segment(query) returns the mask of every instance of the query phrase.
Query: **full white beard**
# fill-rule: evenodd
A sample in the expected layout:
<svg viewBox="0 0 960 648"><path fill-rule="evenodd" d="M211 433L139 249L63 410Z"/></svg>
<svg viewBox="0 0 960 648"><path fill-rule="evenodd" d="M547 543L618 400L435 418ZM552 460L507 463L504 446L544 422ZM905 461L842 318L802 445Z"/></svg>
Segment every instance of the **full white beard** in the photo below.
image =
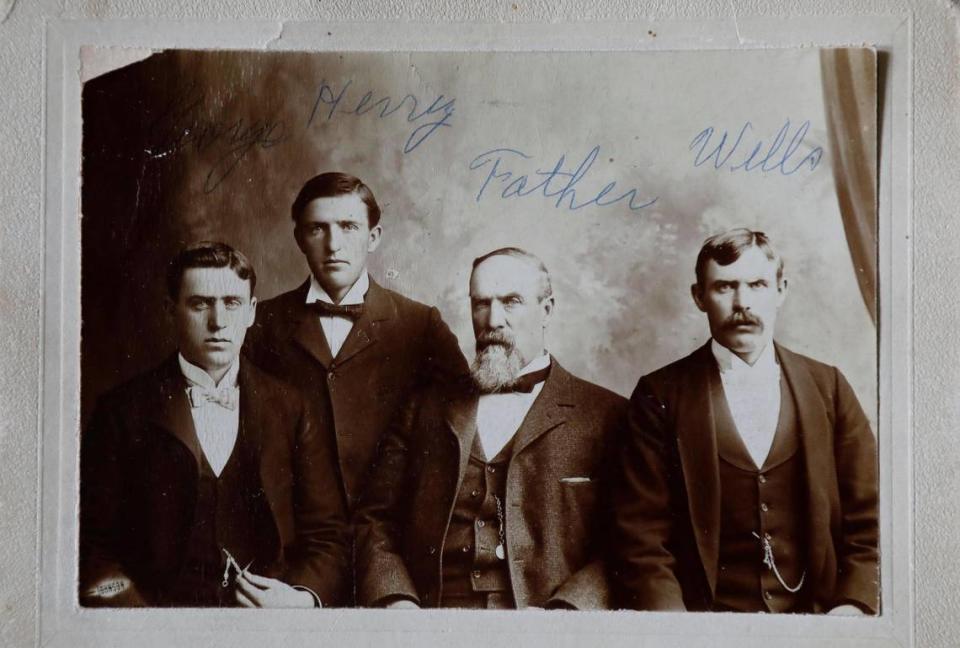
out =
<svg viewBox="0 0 960 648"><path fill-rule="evenodd" d="M471 367L471 373L476 386L484 393L493 393L510 386L516 381L523 366L520 355L515 346L505 346L501 344L492 344L477 352Z"/></svg>

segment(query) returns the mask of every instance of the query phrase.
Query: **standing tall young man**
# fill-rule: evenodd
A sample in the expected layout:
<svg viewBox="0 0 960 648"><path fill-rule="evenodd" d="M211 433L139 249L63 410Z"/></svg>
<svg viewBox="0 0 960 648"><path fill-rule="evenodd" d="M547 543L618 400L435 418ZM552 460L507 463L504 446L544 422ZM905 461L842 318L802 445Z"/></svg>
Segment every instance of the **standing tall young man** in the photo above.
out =
<svg viewBox="0 0 960 648"><path fill-rule="evenodd" d="M622 605L639 609L790 612L875 613L879 612L877 455L875 439L853 391L838 369L799 355L774 342L775 319L788 290L782 261L763 233L737 228L706 240L698 257L692 295L697 307L708 316L712 339L690 355L640 379L631 399L628 432L620 456L620 478L612 491L615 514L611 572L620 592Z"/></svg>
<svg viewBox="0 0 960 648"><path fill-rule="evenodd" d="M178 351L156 369L133 379L101 398L81 442L80 602L92 606L185 606L310 607L335 603L348 573L347 525L337 485L330 432L318 428L298 393L238 357L256 309L254 270L244 256L223 243L203 243L181 250L168 267L169 310L177 331Z"/></svg>
<svg viewBox="0 0 960 648"><path fill-rule="evenodd" d="M380 209L370 189L354 176L333 172L312 177L302 188L291 207L295 239L312 273L300 287L262 303L247 343L247 354L260 366L301 388L321 418L335 429L339 471L348 510L352 510L365 485L367 471L384 432L417 387L466 375L468 370L457 341L443 321L438 310L402 296L377 284L367 273L367 258L381 243Z"/></svg>

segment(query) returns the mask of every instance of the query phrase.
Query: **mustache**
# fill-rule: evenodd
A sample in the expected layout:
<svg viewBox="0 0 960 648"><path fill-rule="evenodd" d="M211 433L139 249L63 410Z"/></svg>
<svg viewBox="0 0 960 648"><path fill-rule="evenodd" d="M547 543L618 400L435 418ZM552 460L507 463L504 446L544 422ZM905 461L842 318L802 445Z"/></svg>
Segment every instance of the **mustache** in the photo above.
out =
<svg viewBox="0 0 960 648"><path fill-rule="evenodd" d="M752 325L760 327L763 327L763 320L747 311L735 311L732 315L725 320L723 324L723 329L734 329L739 326L746 325Z"/></svg>
<svg viewBox="0 0 960 648"><path fill-rule="evenodd" d="M504 347L508 350L512 350L515 346L515 338L506 331L492 330L482 332L477 336L476 343L476 348L478 352L486 349L492 346L500 346Z"/></svg>

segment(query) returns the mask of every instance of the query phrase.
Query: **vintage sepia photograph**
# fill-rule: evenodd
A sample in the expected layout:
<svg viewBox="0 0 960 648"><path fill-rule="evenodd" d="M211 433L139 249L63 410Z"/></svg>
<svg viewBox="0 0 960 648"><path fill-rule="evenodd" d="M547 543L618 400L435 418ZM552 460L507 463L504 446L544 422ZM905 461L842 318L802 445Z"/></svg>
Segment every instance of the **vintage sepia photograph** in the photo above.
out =
<svg viewBox="0 0 960 648"><path fill-rule="evenodd" d="M882 614L879 427L877 51L870 48L596 52L286 52L86 47L81 56L80 300L77 603L83 608L417 608L675 611L873 616Z"/></svg>

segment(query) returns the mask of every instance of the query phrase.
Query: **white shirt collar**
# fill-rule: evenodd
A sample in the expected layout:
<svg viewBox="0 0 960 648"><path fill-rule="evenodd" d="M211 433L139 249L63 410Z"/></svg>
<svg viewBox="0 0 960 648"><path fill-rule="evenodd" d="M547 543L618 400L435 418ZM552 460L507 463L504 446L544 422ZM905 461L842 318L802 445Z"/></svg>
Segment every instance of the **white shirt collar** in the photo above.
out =
<svg viewBox="0 0 960 648"><path fill-rule="evenodd" d="M187 361L182 354L178 354L178 359L180 368L184 376L190 383L202 387L214 389L224 386L236 387L237 383L240 361L239 355L222 378L219 383L215 383L212 377L203 369Z"/></svg>
<svg viewBox="0 0 960 648"><path fill-rule="evenodd" d="M518 376L520 376L544 369L550 365L551 357L548 352L545 352L530 362L519 372Z"/></svg>
<svg viewBox="0 0 960 648"><path fill-rule="evenodd" d="M753 372L762 373L778 370L778 366L773 342L769 341L760 355L752 366L736 354L713 339L711 343L711 350L722 373L733 372Z"/></svg>
<svg viewBox="0 0 960 648"><path fill-rule="evenodd" d="M344 297L339 303L340 305L361 304L364 302L364 298L369 288L369 276L365 269L360 276ZM311 274L310 281L310 286L306 298L306 303L312 303L319 300L332 304L335 303L329 296L319 283L314 275Z"/></svg>

